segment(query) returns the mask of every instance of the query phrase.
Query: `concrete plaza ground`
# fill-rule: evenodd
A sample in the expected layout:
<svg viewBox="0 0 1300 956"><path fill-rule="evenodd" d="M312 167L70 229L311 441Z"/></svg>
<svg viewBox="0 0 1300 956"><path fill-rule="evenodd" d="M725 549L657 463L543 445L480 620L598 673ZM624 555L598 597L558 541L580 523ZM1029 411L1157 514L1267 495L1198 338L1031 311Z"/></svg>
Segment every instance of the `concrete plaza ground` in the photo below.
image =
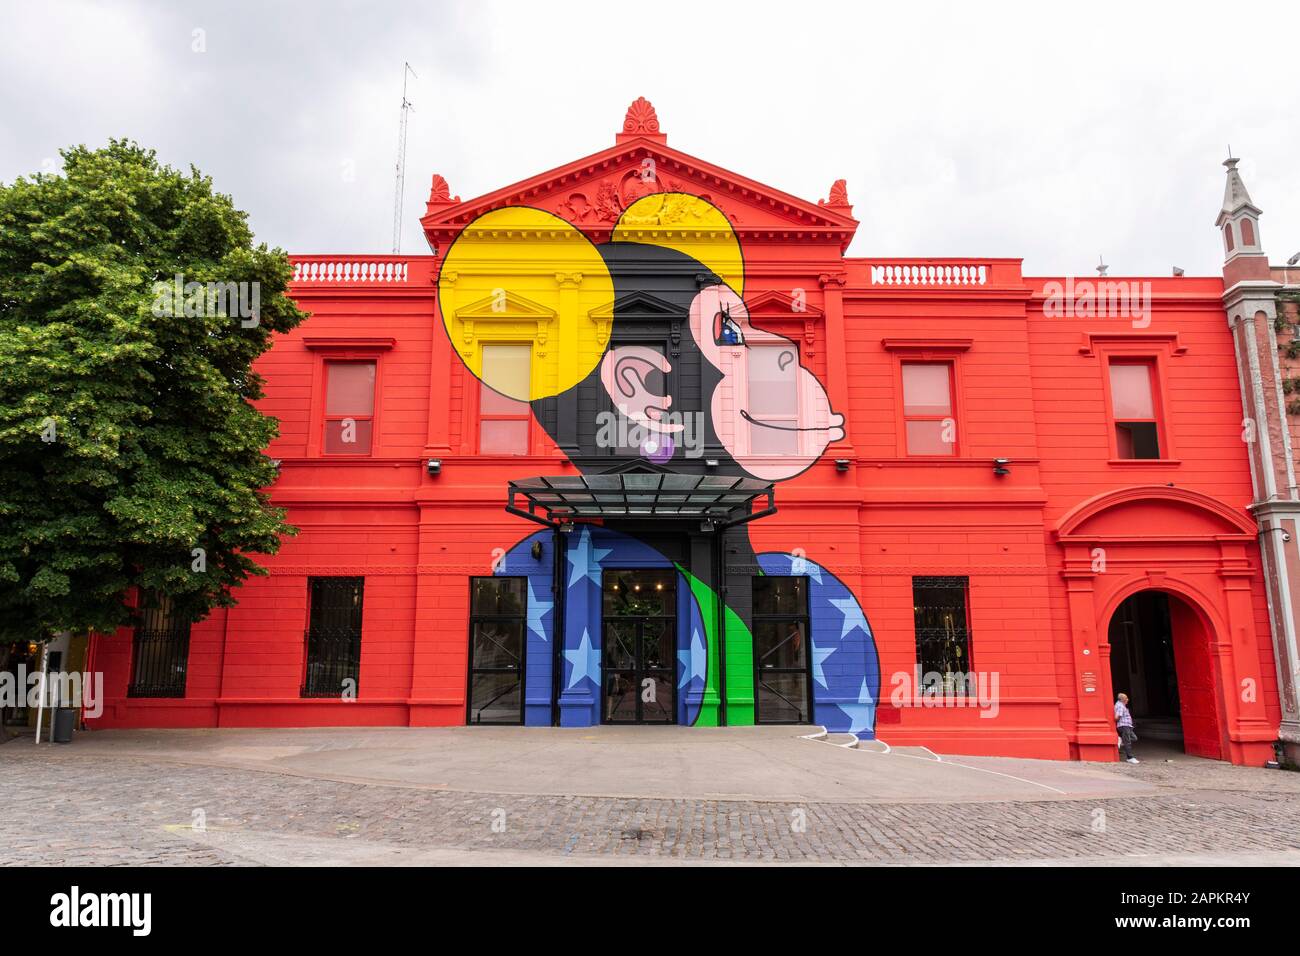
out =
<svg viewBox="0 0 1300 956"><path fill-rule="evenodd" d="M296 864L715 863L1179 865L1189 863L1300 864L1300 774L1237 767L1150 748L1139 766L966 757L938 757L923 750L845 747L846 739L808 737L810 728L689 728L604 727L573 730L539 728L109 731L80 734L72 745L39 745L21 737L0 747L0 864Z"/></svg>

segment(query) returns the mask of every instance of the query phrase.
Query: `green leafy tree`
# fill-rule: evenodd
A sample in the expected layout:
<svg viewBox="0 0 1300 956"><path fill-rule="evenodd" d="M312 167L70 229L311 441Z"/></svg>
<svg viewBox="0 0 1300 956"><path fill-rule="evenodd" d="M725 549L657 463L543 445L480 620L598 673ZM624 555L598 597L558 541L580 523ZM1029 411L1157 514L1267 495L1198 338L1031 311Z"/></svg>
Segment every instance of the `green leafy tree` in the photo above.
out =
<svg viewBox="0 0 1300 956"><path fill-rule="evenodd" d="M232 605L231 589L262 570L249 555L274 553L290 529L262 491L276 476L276 465L263 454L279 425L250 404L263 393L250 363L270 347L273 333L292 329L306 317L285 294L292 270L283 251L255 243L245 215L192 166L188 174L158 163L154 153L124 139L97 150L78 147L63 151L64 170L0 184L0 639L43 640L62 630L109 632L131 620L124 598L133 588L170 595L177 612L197 621L215 606Z"/></svg>

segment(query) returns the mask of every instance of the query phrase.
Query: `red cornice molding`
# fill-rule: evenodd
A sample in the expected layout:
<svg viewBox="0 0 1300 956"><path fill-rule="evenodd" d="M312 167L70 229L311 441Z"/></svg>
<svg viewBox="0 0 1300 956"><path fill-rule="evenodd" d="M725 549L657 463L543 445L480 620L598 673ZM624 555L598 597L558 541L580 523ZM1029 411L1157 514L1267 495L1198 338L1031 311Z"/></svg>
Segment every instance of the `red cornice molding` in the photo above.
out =
<svg viewBox="0 0 1300 956"><path fill-rule="evenodd" d="M909 351L952 354L969 350L973 344L973 338L937 338L907 337L905 338L882 338L881 343L883 348L887 351Z"/></svg>
<svg viewBox="0 0 1300 956"><path fill-rule="evenodd" d="M1094 356L1100 347L1133 346L1149 347L1153 345L1163 345L1168 347L1170 354L1182 357L1189 349L1180 340L1177 332L1085 332L1078 350L1081 356Z"/></svg>
<svg viewBox="0 0 1300 956"><path fill-rule="evenodd" d="M393 348L395 344L395 337L346 336L332 337L309 336L302 339L304 347L310 350L334 350L379 351Z"/></svg>

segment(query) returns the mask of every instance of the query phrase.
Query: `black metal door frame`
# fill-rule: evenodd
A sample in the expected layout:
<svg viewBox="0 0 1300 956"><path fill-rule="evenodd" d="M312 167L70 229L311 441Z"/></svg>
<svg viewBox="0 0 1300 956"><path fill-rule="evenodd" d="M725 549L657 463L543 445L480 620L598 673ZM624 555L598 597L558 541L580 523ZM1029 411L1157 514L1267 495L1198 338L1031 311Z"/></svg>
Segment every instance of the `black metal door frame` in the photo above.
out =
<svg viewBox="0 0 1300 956"><path fill-rule="evenodd" d="M615 725L672 725L677 723L677 690L676 657L674 653L668 667L646 668L643 655L643 637L647 623L666 624L672 635L671 645L675 651L677 644L677 603L679 597L674 583L672 613L667 615L605 615L603 608L603 596L610 575L642 571L657 573L668 573L675 580L675 570L659 568L622 568L604 571L602 577L601 656L601 696L600 705L601 723ZM631 675L635 707L635 718L631 720L609 719L607 704L608 689L607 676L615 673ZM609 622L622 623L635 623L634 664L633 669L612 667L607 663L609 645ZM667 675L671 694L667 720L646 720L644 714L644 702L641 695L642 685L646 677Z"/></svg>
<svg viewBox="0 0 1300 956"><path fill-rule="evenodd" d="M808 604L808 592L807 577L800 575L790 575L803 578L803 614L758 615L753 613L754 653L754 699L756 724L789 725L809 724L813 722L814 702L814 688L812 676L812 657L811 622ZM775 622L794 622L802 625L801 631L804 642L802 668L763 667L757 644L757 624L762 621ZM805 707L799 720L764 720L762 716L762 679L764 674L773 675L801 674L804 678L805 696ZM769 691L789 704L794 703L773 688L768 687Z"/></svg>
<svg viewBox="0 0 1300 956"><path fill-rule="evenodd" d="M476 667L474 660L474 627L476 623L497 621L514 623L522 620L518 615L491 615L475 614L473 610L473 590L476 578L472 575L469 579L470 593L470 609L468 633L468 656L466 698L466 725L522 726L525 722L526 692L526 666L528 635L526 622L523 627L517 665L509 667ZM517 676L519 692L519 709L518 720L514 722L474 720L474 706L473 691L475 674L511 674ZM489 577L494 580L511 579L521 579L525 581L525 600L529 599L526 575L494 575ZM503 691L478 709L480 713L507 692Z"/></svg>

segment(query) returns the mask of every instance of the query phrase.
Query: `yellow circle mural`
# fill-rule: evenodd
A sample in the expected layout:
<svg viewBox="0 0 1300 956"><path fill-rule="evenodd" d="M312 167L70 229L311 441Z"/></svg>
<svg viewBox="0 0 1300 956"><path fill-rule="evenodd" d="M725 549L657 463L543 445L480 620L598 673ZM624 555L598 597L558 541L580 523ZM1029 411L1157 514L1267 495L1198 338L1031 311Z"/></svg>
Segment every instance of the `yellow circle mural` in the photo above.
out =
<svg viewBox="0 0 1300 956"><path fill-rule="evenodd" d="M740 244L725 214L705 199L687 193L663 192L647 195L637 200L624 210L613 230L612 240L662 246L690 256L710 269L739 295L744 293L744 266Z"/></svg>
<svg viewBox="0 0 1300 956"><path fill-rule="evenodd" d="M601 360L614 300L614 282L597 248L568 222L546 211L530 207L512 206L487 212L468 225L447 250L439 276L438 305L452 345L475 376L499 394L522 402L561 394L585 378Z"/></svg>

